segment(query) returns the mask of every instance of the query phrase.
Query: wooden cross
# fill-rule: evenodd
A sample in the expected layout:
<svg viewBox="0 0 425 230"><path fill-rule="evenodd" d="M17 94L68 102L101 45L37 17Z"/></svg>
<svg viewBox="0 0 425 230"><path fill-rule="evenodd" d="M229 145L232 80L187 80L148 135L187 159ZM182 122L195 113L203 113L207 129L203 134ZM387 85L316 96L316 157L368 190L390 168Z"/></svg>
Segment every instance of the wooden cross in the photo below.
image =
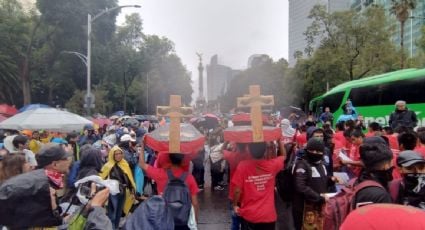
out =
<svg viewBox="0 0 425 230"><path fill-rule="evenodd" d="M263 130L262 111L261 106L270 106L274 105L274 95L265 96L261 95L260 85L251 85L249 88L249 94L242 97L237 97L237 107L249 107L251 108L250 112L251 120L253 131L253 142L264 142Z"/></svg>
<svg viewBox="0 0 425 230"><path fill-rule="evenodd" d="M180 153L180 119L183 117L190 117L193 112L193 107L181 107L181 95L170 95L170 106L157 106L157 116L170 116L169 137L169 153Z"/></svg>

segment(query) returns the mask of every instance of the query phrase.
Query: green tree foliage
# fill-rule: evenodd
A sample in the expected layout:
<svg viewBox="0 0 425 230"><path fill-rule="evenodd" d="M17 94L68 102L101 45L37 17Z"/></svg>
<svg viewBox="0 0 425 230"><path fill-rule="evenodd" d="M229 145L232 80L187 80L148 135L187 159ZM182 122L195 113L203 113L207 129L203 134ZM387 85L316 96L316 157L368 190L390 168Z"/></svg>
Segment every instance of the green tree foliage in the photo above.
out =
<svg viewBox="0 0 425 230"><path fill-rule="evenodd" d="M225 95L220 99L221 109L224 113L236 107L237 102L237 98L249 93L248 92L250 85L261 85L261 93L264 95L274 95L275 99L275 108L280 108L284 106L291 105L294 101L295 97L289 89L289 72L287 60L282 59L276 62L275 62L269 57L267 55L265 59L261 58L263 61L257 64L235 76L232 80Z"/></svg>
<svg viewBox="0 0 425 230"><path fill-rule="evenodd" d="M404 67L405 58L404 49L404 29L405 23L410 15L410 11L414 9L416 6L416 0L391 0L391 13L395 15L400 24L400 47L401 51L400 56L401 60L400 61L400 65L403 70Z"/></svg>
<svg viewBox="0 0 425 230"><path fill-rule="evenodd" d="M305 33L309 45L305 52L307 59L300 58L292 73L297 78L302 81L293 81L294 88L303 88L302 98L306 101L301 101L305 106L309 99L326 91L327 86L332 87L344 82L353 80L380 73L396 70L398 65L397 58L398 54L395 47L390 39L394 28L388 24L383 8L377 7L369 7L366 11L359 13L352 11L328 13L324 6L317 5L311 11L310 16L313 20L312 24ZM315 47L316 41L320 41L318 47Z"/></svg>
<svg viewBox="0 0 425 230"><path fill-rule="evenodd" d="M0 102L14 104L18 107L28 103L43 103L55 106L65 106L78 113L83 113L83 98L86 88L86 66L79 58L64 51L78 52L84 56L87 52L87 14L94 16L108 8L117 7L118 0L92 0L88 1L72 0L37 0L36 6L39 12L24 12L17 0L0 0L0 70ZM96 98L96 107L93 112L110 113L117 110L140 113L154 113L156 104L168 104L168 94L179 94L183 96L184 103L189 104L191 100L192 88L189 74L174 51L174 45L169 39L155 35L147 35L143 33L142 18L137 14L128 15L123 26L115 27L115 20L119 10L106 13L92 22L92 46L92 90Z"/></svg>
<svg viewBox="0 0 425 230"><path fill-rule="evenodd" d="M9 103L14 104L21 103L18 99L21 92L19 91L23 88L20 82L20 75L22 71L23 61L26 54L26 49L30 35L29 31L31 27L31 16L25 13L18 2L15 0L0 0L0 78L0 100Z"/></svg>

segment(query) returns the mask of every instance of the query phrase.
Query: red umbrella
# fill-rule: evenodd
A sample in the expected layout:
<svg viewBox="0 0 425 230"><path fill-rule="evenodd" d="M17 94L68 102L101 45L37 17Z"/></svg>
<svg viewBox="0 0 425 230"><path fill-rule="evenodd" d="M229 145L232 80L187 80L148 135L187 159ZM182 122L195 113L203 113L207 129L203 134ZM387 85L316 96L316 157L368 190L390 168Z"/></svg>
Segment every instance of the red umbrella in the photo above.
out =
<svg viewBox="0 0 425 230"><path fill-rule="evenodd" d="M234 126L232 127L226 128L224 131L224 140L229 141L233 141L239 143L249 143L253 142L253 131L252 126ZM264 141L272 141L280 139L282 134L281 133L281 129L277 127L267 126L263 126L263 131Z"/></svg>
<svg viewBox="0 0 425 230"><path fill-rule="evenodd" d="M220 120L220 118L214 114L210 113L206 113L208 114L204 114L203 117L214 118L218 120L219 122Z"/></svg>
<svg viewBox="0 0 425 230"><path fill-rule="evenodd" d="M204 147L205 138L193 125L185 123L180 123L180 147L181 153L186 154L195 154ZM170 124L166 124L156 129L152 132L147 134L146 135L144 140L145 144L154 150L160 152L168 152L169 148L169 128Z"/></svg>
<svg viewBox="0 0 425 230"><path fill-rule="evenodd" d="M6 115L7 116L11 116L15 115L18 111L14 106L12 106L5 104L0 104L0 114Z"/></svg>
<svg viewBox="0 0 425 230"><path fill-rule="evenodd" d="M103 127L105 124L109 126L110 125L112 124L112 121L107 118L94 118L96 119L92 119L93 123L97 124L99 127Z"/></svg>
<svg viewBox="0 0 425 230"><path fill-rule="evenodd" d="M250 113L240 113L232 115L232 122L236 125L249 125L251 124L251 120ZM268 116L267 116L263 114L262 117L263 124L267 124L269 119Z"/></svg>

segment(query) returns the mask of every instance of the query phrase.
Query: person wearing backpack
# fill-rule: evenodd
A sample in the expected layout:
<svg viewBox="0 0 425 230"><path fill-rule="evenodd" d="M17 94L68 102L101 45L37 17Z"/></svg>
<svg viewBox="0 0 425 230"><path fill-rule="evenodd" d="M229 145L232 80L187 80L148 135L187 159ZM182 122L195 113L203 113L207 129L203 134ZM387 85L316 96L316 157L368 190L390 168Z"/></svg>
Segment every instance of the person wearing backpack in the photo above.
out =
<svg viewBox="0 0 425 230"><path fill-rule="evenodd" d="M174 219L175 227L174 229L183 230L189 229L188 224L191 207L193 206L195 214L195 219L197 219L199 210L197 195L199 189L194 177L185 170L183 168L183 162L185 155L181 153L160 153L163 154L167 154L171 163L171 167L167 168L155 168L146 163L144 159L144 154L140 154L139 159L139 165L145 172L148 177L156 181L159 195L162 195L171 211Z"/></svg>
<svg viewBox="0 0 425 230"><path fill-rule="evenodd" d="M326 198L324 194L329 192L328 189L334 185L336 180L327 170L324 163L324 154L325 146L322 140L315 138L310 138L307 143L303 156L297 159L292 172L294 179L294 190L292 204L292 211L295 229L300 230L302 227L304 208L305 204L310 204L319 208L325 202Z"/></svg>
<svg viewBox="0 0 425 230"><path fill-rule="evenodd" d="M394 168L392 165L393 154L388 146L385 142L371 142L365 139L365 143L360 146L360 159L364 166L355 184L355 186L365 181L372 180L382 186L369 186L357 192L356 196L353 201L353 206L354 208L373 203L392 203L391 197L388 191L387 192L389 182L393 180L392 172Z"/></svg>
<svg viewBox="0 0 425 230"><path fill-rule="evenodd" d="M402 179L394 180L391 182L389 187L391 195L395 203L399 204L412 206L425 210L425 160L423 156L419 153L411 150L407 150L400 153L397 158L397 165L400 169L402 177Z"/></svg>

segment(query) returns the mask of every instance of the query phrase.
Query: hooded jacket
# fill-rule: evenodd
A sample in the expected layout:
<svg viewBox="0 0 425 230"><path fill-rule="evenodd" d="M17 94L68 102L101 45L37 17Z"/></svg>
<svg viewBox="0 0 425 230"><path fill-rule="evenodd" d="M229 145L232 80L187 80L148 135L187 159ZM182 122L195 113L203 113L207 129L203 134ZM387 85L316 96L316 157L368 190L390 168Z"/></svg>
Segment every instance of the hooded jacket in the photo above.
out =
<svg viewBox="0 0 425 230"><path fill-rule="evenodd" d="M108 160L106 164L102 167L101 171L102 172L98 175L104 179L107 179L113 167L116 165L121 169L128 178L130 182L133 189L137 188L136 187L132 173L128 163L127 162L124 158L121 161L117 162L114 159L114 152L118 150L124 153L124 151L120 148L118 146L114 146L109 152L108 156ZM130 194L130 190L127 186L125 189L125 197L124 206L123 210L126 215L128 214L133 203L133 199L131 195Z"/></svg>

